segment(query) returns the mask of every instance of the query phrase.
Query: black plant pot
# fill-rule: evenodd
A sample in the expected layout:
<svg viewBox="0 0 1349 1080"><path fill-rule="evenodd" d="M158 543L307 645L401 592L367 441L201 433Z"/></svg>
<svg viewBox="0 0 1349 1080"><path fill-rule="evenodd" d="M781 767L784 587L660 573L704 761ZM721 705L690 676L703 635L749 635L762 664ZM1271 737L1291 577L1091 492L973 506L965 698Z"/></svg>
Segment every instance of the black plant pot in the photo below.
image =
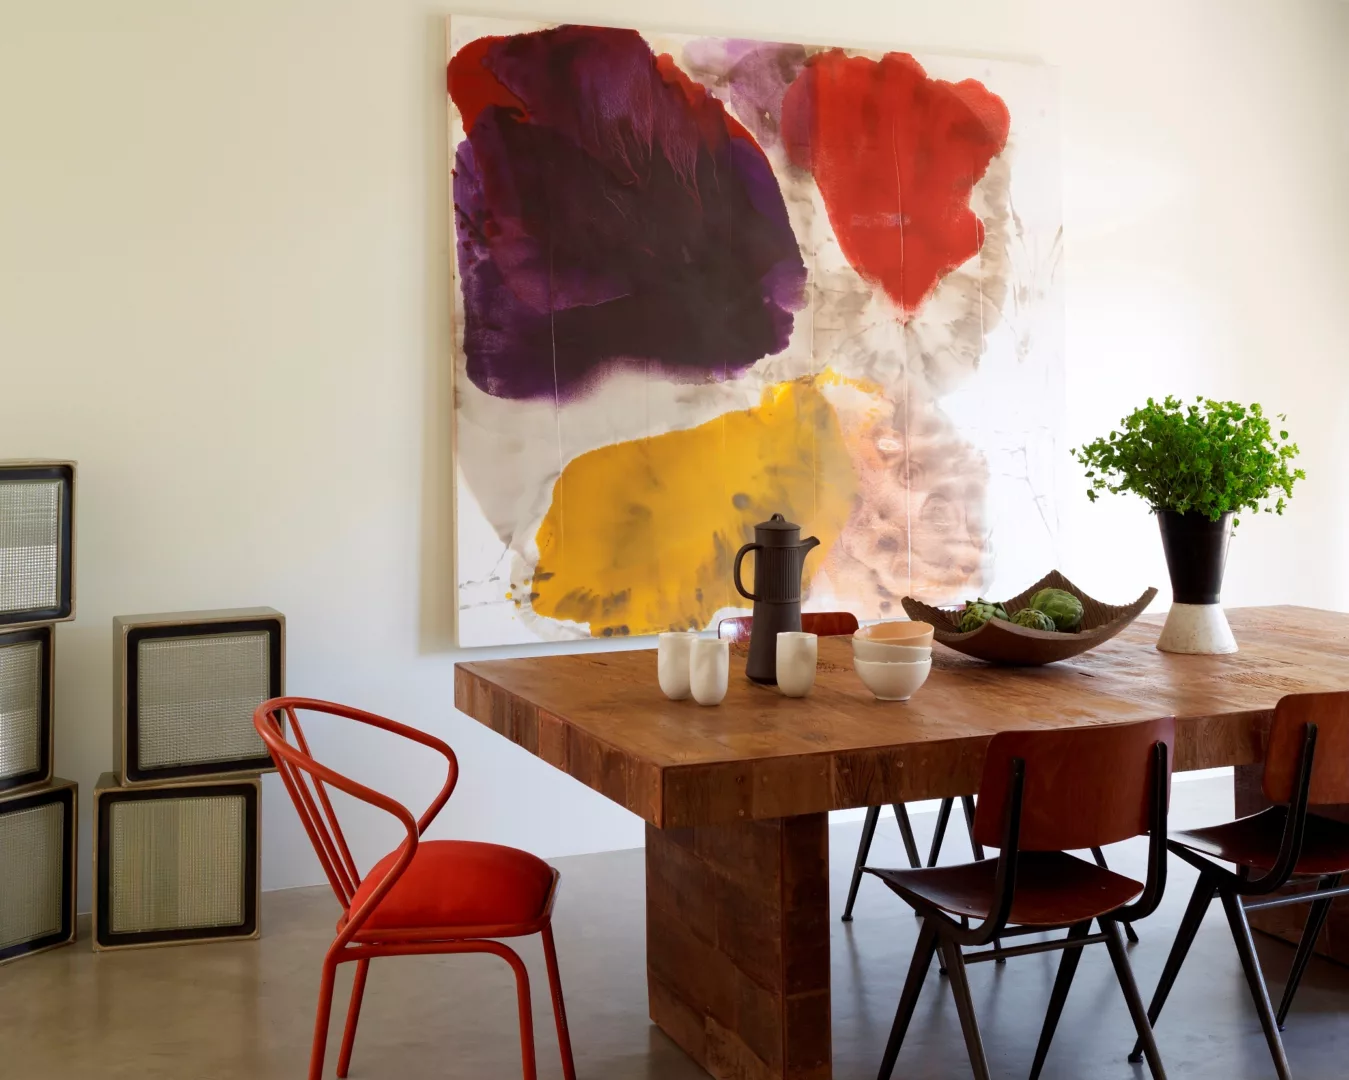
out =
<svg viewBox="0 0 1349 1080"><path fill-rule="evenodd" d="M1217 522L1201 513L1158 510L1157 515L1173 593L1173 603L1196 605L1219 604L1229 543L1232 531L1232 513L1223 514Z"/></svg>

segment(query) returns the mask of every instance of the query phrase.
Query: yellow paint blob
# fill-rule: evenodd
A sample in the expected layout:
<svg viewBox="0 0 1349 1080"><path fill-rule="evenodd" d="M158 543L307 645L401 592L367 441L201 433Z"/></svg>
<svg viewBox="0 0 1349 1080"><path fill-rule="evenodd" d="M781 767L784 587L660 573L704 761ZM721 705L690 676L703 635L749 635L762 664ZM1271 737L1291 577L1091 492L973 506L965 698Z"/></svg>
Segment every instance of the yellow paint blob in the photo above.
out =
<svg viewBox="0 0 1349 1080"><path fill-rule="evenodd" d="M807 378L769 387L756 407L727 414L694 428L603 447L576 458L564 468L537 536L539 559L532 582L531 607L539 615L588 625L593 636L705 628L719 608L746 605L732 585L732 564L739 546L753 540L753 526L778 511L820 540L823 548L806 558L806 577L838 538L852 510L857 481L836 415L813 379ZM744 561L745 585L752 590L752 555Z"/></svg>

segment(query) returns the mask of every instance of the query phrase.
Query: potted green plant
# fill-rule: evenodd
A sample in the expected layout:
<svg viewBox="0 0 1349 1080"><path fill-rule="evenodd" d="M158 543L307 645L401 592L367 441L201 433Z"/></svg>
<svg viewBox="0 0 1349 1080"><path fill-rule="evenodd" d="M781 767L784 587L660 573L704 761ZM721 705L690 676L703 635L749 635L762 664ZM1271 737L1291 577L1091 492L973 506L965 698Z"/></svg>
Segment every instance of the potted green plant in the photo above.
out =
<svg viewBox="0 0 1349 1080"><path fill-rule="evenodd" d="M1194 653L1234 652L1238 648L1219 602L1229 541L1241 511L1283 513L1296 481L1305 478L1305 472L1291 463L1300 451L1285 429L1275 429L1259 404L1247 406L1200 397L1189 406L1170 396L1160 403L1152 399L1121 421L1121 428L1072 451L1073 457L1085 467L1092 502L1103 492L1136 494L1146 500L1158 518L1173 591L1173 605L1157 647L1164 651Z"/></svg>

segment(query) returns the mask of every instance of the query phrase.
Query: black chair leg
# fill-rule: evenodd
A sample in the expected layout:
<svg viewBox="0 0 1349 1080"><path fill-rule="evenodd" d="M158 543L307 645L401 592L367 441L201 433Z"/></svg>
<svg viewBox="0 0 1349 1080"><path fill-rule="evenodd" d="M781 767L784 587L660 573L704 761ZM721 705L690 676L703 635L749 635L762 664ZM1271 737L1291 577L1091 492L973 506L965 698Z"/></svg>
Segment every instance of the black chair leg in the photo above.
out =
<svg viewBox="0 0 1349 1080"><path fill-rule="evenodd" d="M974 826L976 807L973 796L962 796L962 804L972 853L976 861L983 861L985 857L982 845L975 838Z"/></svg>
<svg viewBox="0 0 1349 1080"><path fill-rule="evenodd" d="M1282 1032L1293 1000L1303 975L1314 951L1315 944L1325 924L1333 899L1313 901L1295 956L1276 1015L1277 1026ZM1341 875L1326 875L1319 883L1319 890L1330 890L1339 887Z"/></svg>
<svg viewBox="0 0 1349 1080"><path fill-rule="evenodd" d="M966 968L959 944L944 938L941 945L966 1044L971 1066L976 1080L990 1080L989 1070L971 999L966 973Z"/></svg>
<svg viewBox="0 0 1349 1080"><path fill-rule="evenodd" d="M945 798L941 802L927 863L928 867L936 866L954 802L954 798Z"/></svg>
<svg viewBox="0 0 1349 1080"><path fill-rule="evenodd" d="M907 857L911 868L916 869L922 866L921 858L918 851L911 823L905 804L901 803L893 803L892 809L898 825Z"/></svg>
<svg viewBox="0 0 1349 1080"><path fill-rule="evenodd" d="M888 1080L891 1076L932 960L938 946L938 933L936 925L931 919L925 919L922 924L917 944L906 981L898 1004L894 1020L878 1074L878 1080Z"/></svg>
<svg viewBox="0 0 1349 1080"><path fill-rule="evenodd" d="M874 806L867 809L857 854L842 919L845 923L852 921L852 912L866 861L873 839L879 818L880 808Z"/></svg>
<svg viewBox="0 0 1349 1080"><path fill-rule="evenodd" d="M1104 855L1102 851L1099 847L1092 847L1091 851L1096 864L1103 869L1109 869ZM1130 944L1139 944L1139 939L1136 932L1130 923L1126 922L1122 924L1126 935Z"/></svg>
<svg viewBox="0 0 1349 1080"><path fill-rule="evenodd" d="M1256 954L1245 910L1238 895L1223 890L1221 898L1268 1045L1280 1080L1291 1080L1291 1074L1264 978Z"/></svg>
<svg viewBox="0 0 1349 1080"><path fill-rule="evenodd" d="M1041 1072L1084 948L1068 944L1063 951L1048 1010L1045 1018L1029 1080L1037 1080ZM1070 927L1066 941L1079 940L1089 934L1091 923L1087 921Z"/></svg>
<svg viewBox="0 0 1349 1080"><path fill-rule="evenodd" d="M1216 890L1210 879L1201 873L1183 917L1174 943L1166 962L1147 1014L1149 1024L1154 1027ZM1136 1063L1143 1060L1143 1044L1141 1038L1135 1045L1129 1056L1129 1061Z"/></svg>
<svg viewBox="0 0 1349 1080"><path fill-rule="evenodd" d="M1162 1064L1151 1026L1130 966L1126 945L1118 923L1112 920L1101 920L1101 926L1107 937L1106 943L1149 1067L1153 1080L1166 1080L1166 1073Z"/></svg>

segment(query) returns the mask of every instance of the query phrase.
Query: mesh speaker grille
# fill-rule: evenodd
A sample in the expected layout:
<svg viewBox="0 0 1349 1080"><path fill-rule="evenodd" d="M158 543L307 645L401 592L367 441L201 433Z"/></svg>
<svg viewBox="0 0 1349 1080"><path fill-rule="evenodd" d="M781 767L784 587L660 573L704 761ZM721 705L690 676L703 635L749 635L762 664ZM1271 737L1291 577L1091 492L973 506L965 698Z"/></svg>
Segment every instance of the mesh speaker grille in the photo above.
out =
<svg viewBox="0 0 1349 1080"><path fill-rule="evenodd" d="M0 482L0 613L55 608L59 602L59 567L58 552L61 529L60 511L62 482L56 480Z"/></svg>
<svg viewBox="0 0 1349 1080"><path fill-rule="evenodd" d="M6 814L0 813L0 902L0 949L35 940L60 932L62 928L63 887L66 862L64 843L65 804L56 802Z"/></svg>
<svg viewBox="0 0 1349 1080"><path fill-rule="evenodd" d="M138 767L149 769L267 757L267 750L253 725L253 711L269 697L269 639L266 631L177 638L149 638L138 643Z"/></svg>
<svg viewBox="0 0 1349 1080"><path fill-rule="evenodd" d="M221 928L238 926L245 921L245 852L246 805L242 795L143 800L119 799L110 805L109 929L116 935L158 930Z"/></svg>
<svg viewBox="0 0 1349 1080"><path fill-rule="evenodd" d="M43 668L42 645L37 641L27 641L0 647L0 781L38 770L40 764L41 713L40 708Z"/></svg>

